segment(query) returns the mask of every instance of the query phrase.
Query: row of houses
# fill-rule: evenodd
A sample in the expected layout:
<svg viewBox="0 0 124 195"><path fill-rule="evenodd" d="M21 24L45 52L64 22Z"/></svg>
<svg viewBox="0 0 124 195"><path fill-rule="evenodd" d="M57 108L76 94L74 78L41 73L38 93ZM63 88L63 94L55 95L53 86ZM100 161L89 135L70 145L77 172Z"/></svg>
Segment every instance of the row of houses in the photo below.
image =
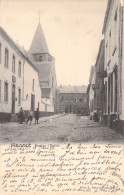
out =
<svg viewBox="0 0 124 195"><path fill-rule="evenodd" d="M89 82L88 89L87 91L89 96L89 107L90 115L93 115L94 110L100 110L101 116L101 121L112 128L116 129L119 133L124 131L124 5L123 1L119 0L108 0L107 8L104 20L104 23L102 33L104 37L101 41L95 65L91 67Z"/></svg>
<svg viewBox="0 0 124 195"><path fill-rule="evenodd" d="M39 22L32 42L29 51L27 51L22 47L21 47L11 39L11 38L5 31L1 26L0 29L0 121L6 121L4 120L10 121L12 117L16 115L19 111L22 106L26 114L31 108L34 112L38 108L41 116L46 115L50 115L54 113L55 96L56 84L55 61L54 57L51 56L49 51L47 45L43 32L40 22Z"/></svg>

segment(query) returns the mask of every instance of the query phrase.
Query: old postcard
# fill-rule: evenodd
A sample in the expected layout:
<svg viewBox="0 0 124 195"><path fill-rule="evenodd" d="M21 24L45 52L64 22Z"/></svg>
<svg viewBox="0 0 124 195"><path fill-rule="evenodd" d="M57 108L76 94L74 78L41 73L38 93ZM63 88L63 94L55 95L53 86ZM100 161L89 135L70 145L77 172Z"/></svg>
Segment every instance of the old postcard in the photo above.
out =
<svg viewBox="0 0 124 195"><path fill-rule="evenodd" d="M0 195L83 195L90 195L94 194L103 195L124 195L124 43L124 0L15 0L0 0Z"/></svg>

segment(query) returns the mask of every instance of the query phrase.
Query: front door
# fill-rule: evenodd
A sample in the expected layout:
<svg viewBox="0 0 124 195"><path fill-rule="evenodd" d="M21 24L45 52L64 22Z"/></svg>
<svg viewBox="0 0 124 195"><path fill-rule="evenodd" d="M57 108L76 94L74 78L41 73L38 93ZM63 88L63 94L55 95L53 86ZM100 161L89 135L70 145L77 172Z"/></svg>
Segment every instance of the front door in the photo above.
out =
<svg viewBox="0 0 124 195"><path fill-rule="evenodd" d="M31 108L34 112L35 108L35 95L31 94Z"/></svg>
<svg viewBox="0 0 124 195"><path fill-rule="evenodd" d="M15 112L15 86L16 85L12 84L12 114L16 113Z"/></svg>

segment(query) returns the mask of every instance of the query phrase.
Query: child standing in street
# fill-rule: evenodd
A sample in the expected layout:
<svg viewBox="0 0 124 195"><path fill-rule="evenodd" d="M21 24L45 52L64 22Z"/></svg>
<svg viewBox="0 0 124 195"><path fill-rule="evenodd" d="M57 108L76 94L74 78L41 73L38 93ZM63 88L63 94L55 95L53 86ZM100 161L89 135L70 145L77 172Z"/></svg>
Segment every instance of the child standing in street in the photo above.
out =
<svg viewBox="0 0 124 195"><path fill-rule="evenodd" d="M32 110L31 108L28 114L28 117L27 124L29 120L30 121L30 125L31 125L34 114L34 112Z"/></svg>

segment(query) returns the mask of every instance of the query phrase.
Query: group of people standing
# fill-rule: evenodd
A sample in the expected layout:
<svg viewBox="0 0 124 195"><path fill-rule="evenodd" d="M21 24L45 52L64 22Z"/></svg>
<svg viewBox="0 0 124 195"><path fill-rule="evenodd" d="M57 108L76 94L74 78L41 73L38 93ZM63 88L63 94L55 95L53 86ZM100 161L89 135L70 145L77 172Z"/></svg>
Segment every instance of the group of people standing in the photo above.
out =
<svg viewBox="0 0 124 195"><path fill-rule="evenodd" d="M34 111L34 113L32 109L29 110L27 119L26 123L28 124L29 121L31 126L31 124L34 116L35 120L35 124L38 124L39 116L39 110L37 107L36 111ZM22 107L21 106L18 116L20 124L21 123L26 120L26 116L24 111Z"/></svg>

